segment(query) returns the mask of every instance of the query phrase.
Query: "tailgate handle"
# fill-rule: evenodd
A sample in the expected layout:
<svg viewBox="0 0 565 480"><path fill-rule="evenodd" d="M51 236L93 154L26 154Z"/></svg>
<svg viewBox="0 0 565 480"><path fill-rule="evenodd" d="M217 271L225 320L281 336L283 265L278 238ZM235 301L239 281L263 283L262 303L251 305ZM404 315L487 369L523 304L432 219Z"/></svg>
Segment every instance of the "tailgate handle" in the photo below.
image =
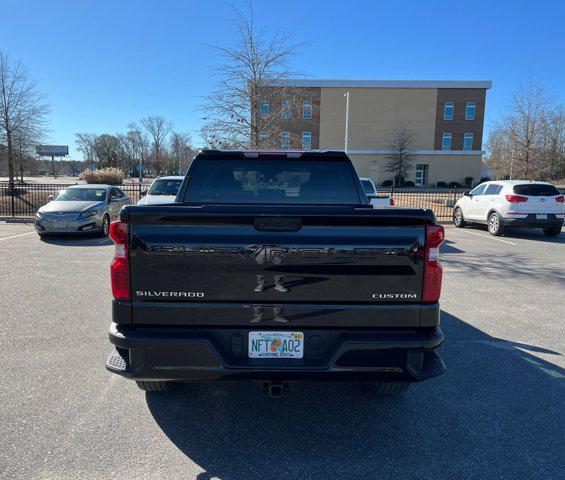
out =
<svg viewBox="0 0 565 480"><path fill-rule="evenodd" d="M299 217L256 217L254 220L254 226L257 230L262 231L298 231L302 226L302 219Z"/></svg>

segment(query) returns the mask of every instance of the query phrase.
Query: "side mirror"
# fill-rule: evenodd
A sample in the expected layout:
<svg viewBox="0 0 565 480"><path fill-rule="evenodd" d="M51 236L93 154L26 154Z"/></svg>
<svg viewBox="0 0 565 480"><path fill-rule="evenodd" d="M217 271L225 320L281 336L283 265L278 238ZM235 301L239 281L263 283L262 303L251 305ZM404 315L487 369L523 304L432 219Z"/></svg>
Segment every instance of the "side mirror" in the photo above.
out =
<svg viewBox="0 0 565 480"><path fill-rule="evenodd" d="M140 193L141 197L145 196L146 194L147 196L148 191L146 190L142 190Z"/></svg>
<svg viewBox="0 0 565 480"><path fill-rule="evenodd" d="M54 200L55 196L53 195L48 195L47 200L47 202L50 202Z"/></svg>
<svg viewBox="0 0 565 480"><path fill-rule="evenodd" d="M468 197L472 197L472 194L470 192L466 192L465 191L464 196Z"/></svg>

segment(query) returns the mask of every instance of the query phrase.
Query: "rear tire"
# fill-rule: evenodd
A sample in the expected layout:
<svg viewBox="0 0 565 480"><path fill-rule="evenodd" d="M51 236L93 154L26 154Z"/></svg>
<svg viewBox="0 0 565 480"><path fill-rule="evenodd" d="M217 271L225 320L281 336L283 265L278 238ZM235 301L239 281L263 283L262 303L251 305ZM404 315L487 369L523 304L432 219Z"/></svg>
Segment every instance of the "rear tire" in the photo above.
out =
<svg viewBox="0 0 565 480"><path fill-rule="evenodd" d="M463 228L466 226L466 222L464 219L463 214L461 208L458 207L454 210L453 215L453 222L455 227L458 228Z"/></svg>
<svg viewBox="0 0 565 480"><path fill-rule="evenodd" d="M397 395L407 391L410 386L410 383L388 382L384 383L378 383L369 385L369 390L372 394L381 395Z"/></svg>
<svg viewBox="0 0 565 480"><path fill-rule="evenodd" d="M172 390L172 382L156 381L136 381L137 386L142 390L148 392L167 392Z"/></svg>
<svg viewBox="0 0 565 480"><path fill-rule="evenodd" d="M488 230L491 235L496 236L502 236L504 229L501 222L501 219L498 213L494 212L489 215L488 220Z"/></svg>
<svg viewBox="0 0 565 480"><path fill-rule="evenodd" d="M551 227L545 228L543 230L544 234L549 237L554 237L558 236L561 232L562 228L561 226L553 226L555 227Z"/></svg>

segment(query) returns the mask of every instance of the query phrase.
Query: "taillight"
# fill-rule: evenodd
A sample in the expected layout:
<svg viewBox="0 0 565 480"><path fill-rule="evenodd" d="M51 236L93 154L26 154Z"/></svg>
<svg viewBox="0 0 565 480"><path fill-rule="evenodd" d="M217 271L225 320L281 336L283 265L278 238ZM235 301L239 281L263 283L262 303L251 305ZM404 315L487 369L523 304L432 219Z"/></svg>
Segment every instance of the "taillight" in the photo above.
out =
<svg viewBox="0 0 565 480"><path fill-rule="evenodd" d="M442 274L442 267L439 261L439 248L444 239L444 227L439 225L431 225L426 227L425 261L424 268L424 277L422 301L435 303L439 300L441 292Z"/></svg>
<svg viewBox="0 0 565 480"><path fill-rule="evenodd" d="M390 198L390 206L394 206L395 204L394 199L392 198Z"/></svg>
<svg viewBox="0 0 565 480"><path fill-rule="evenodd" d="M560 203L564 203L564 196L562 195L563 196L559 196L555 198L556 201Z"/></svg>
<svg viewBox="0 0 565 480"><path fill-rule="evenodd" d="M111 282L113 297L118 300L130 300L129 267L127 251L128 225L126 222L115 221L110 224L110 229L109 234L115 244L115 254L111 264Z"/></svg>
<svg viewBox="0 0 565 480"><path fill-rule="evenodd" d="M517 195L506 195L505 197L508 202L511 203L520 203L527 202L527 197L525 197Z"/></svg>

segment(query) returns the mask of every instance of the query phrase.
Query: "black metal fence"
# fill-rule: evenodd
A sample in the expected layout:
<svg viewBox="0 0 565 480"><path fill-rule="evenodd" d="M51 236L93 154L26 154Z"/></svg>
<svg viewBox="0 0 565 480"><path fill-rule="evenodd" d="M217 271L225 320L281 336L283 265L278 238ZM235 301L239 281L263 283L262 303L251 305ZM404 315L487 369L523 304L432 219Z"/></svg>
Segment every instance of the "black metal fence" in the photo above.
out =
<svg viewBox="0 0 565 480"><path fill-rule="evenodd" d="M409 187L402 188L390 187L377 187L377 195L388 195L392 197L396 206L400 206L426 208L433 210L438 220L451 220L453 208L456 202L463 196L465 192L470 191L470 188L431 188Z"/></svg>
<svg viewBox="0 0 565 480"><path fill-rule="evenodd" d="M0 217L33 217L39 208L47 203L50 195L56 196L60 190L76 184L15 184L12 186L7 182L0 182ZM145 184L119 185L124 192L132 198L132 203L137 202L141 197L141 191L147 189L148 185Z"/></svg>
<svg viewBox="0 0 565 480"><path fill-rule="evenodd" d="M61 190L72 184L15 184L12 188L8 182L2 182L0 186L0 217L33 217L38 209L47 202L50 195L56 195ZM451 218L453 205L468 189L414 188L377 187L378 195L389 195L393 197L395 205L426 208L432 209L435 213L438 220L447 220ZM132 203L137 202L141 197L141 191L148 188L148 185L131 184L133 185L120 185L121 189L132 198Z"/></svg>

